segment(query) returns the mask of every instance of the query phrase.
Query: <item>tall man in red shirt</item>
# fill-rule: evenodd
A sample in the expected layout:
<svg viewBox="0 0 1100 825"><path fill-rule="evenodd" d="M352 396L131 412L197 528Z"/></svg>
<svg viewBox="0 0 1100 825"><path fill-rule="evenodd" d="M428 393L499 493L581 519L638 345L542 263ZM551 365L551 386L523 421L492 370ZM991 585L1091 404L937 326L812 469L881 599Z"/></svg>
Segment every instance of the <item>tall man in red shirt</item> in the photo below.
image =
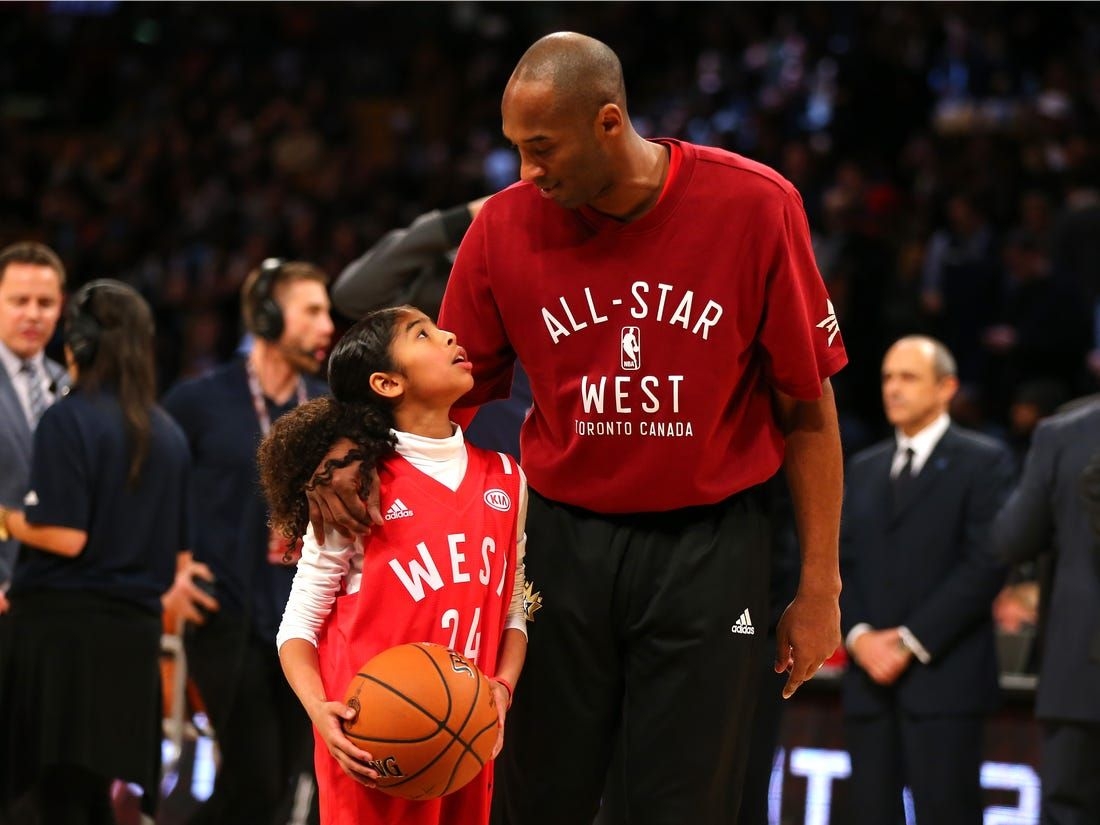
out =
<svg viewBox="0 0 1100 825"><path fill-rule="evenodd" d="M677 141L644 139L630 126L620 63L608 46L582 35L560 32L537 41L520 60L502 97L503 132L519 151L522 181L490 198L461 243L439 320L463 342L475 367L475 389L459 403L470 408L506 394L517 355L529 372L534 404L521 432L521 458L530 483L528 575L530 653L509 719L508 739L498 765L493 821L510 825L589 825L603 798L602 823L720 825L736 819L758 673L752 667L768 608L768 526L760 485L784 465L795 506L802 556L801 585L779 626L776 670L789 670L785 697L810 678L840 643L838 541L843 466L830 377L847 362L834 314L813 258L802 201L793 186L772 170L734 154ZM313 493L313 515L350 529L366 529L367 513L349 487Z"/></svg>

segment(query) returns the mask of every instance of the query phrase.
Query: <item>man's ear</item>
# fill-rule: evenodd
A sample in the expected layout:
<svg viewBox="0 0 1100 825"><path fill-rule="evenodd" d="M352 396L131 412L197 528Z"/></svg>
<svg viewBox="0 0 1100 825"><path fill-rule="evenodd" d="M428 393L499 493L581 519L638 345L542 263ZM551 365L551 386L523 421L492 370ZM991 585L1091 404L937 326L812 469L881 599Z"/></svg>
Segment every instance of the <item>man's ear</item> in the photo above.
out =
<svg viewBox="0 0 1100 825"><path fill-rule="evenodd" d="M944 404L949 405L959 391L960 383L957 377L948 375L940 379L939 391L941 400Z"/></svg>
<svg viewBox="0 0 1100 825"><path fill-rule="evenodd" d="M369 385L373 392L382 397L394 399L400 397L404 391L404 383L403 376L394 372L373 372L369 379Z"/></svg>
<svg viewBox="0 0 1100 825"><path fill-rule="evenodd" d="M607 103L600 107L596 120L596 125L598 133L605 136L611 136L621 133L624 122L624 116L622 110L617 104L611 103Z"/></svg>

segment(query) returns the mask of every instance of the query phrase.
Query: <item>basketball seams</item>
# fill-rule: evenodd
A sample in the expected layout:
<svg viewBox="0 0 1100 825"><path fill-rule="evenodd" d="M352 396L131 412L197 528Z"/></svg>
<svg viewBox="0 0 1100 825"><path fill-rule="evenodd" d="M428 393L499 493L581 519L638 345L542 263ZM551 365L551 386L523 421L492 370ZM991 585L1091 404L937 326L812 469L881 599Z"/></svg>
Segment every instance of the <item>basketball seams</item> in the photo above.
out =
<svg viewBox="0 0 1100 825"><path fill-rule="evenodd" d="M457 737L452 736L451 741L436 754L429 762L424 765L417 771L401 779L394 781L385 781L384 787L388 789L399 787L419 777L423 774L428 771L447 754L458 740ZM442 792L433 796L441 796L447 793L453 780L453 772ZM424 798L428 794L423 794L418 797L409 797L412 798ZM461 755L457 761L461 762Z"/></svg>
<svg viewBox="0 0 1100 825"><path fill-rule="evenodd" d="M475 674L475 691L465 717L456 730L452 730L446 723L440 723L445 731L451 735L452 739L434 758L419 771L403 779L391 783L387 782L386 787L398 787L419 776L433 766L446 755L457 743L464 752L456 758L454 766L440 796L449 792L466 754L472 755L478 763L480 770L485 764L472 749L472 744L462 737L462 733L477 707L477 700L480 695L483 678ZM453 709L453 698L450 693L450 687L439 664L427 649L418 645L416 649L422 652L429 660L439 676L447 694L448 702L448 720ZM428 717L439 723L434 717ZM404 694L398 694L405 698ZM437 731L436 735L443 731Z"/></svg>
<svg viewBox="0 0 1100 825"><path fill-rule="evenodd" d="M478 731L467 741L458 736L456 736L452 743L457 742L461 742L464 753L457 759L446 787L449 790L455 779L456 774L458 773L464 759L467 755L472 756L478 764L478 770L483 769L488 760L482 760L473 748L473 746L482 735L498 726L498 722L495 718L493 721ZM479 690L481 680L479 678ZM476 703L470 707L476 707Z"/></svg>
<svg viewBox="0 0 1100 825"><path fill-rule="evenodd" d="M404 704L435 724L437 729L427 735L416 738L390 738L367 734L361 735L344 729L345 736L354 741L378 744L403 745L430 745L431 741L444 733L451 738L429 761L414 772L393 781L383 780L379 785L380 789L388 790L399 788L420 778L448 756L454 761L441 791L437 790L441 783L437 782L417 795L405 797L412 799L436 798L450 793L462 774L474 770L457 785L461 787L482 770L489 760L479 756L474 746L499 725L494 709L491 721L470 734L466 730L478 709L480 699L486 692L488 684L485 676L473 664L474 690L463 717L457 725L449 721L456 708L457 695L453 694L442 664L432 653L432 649L441 648L450 656L452 651L434 643L411 643L428 661L436 675L444 692L446 704L446 719L441 719L428 708L382 678L363 671L356 673L361 685L368 681L400 700ZM477 769L465 762L467 755L472 756ZM454 749L457 744L460 752L456 754ZM356 689L355 697L361 693ZM492 702L491 690L488 694Z"/></svg>
<svg viewBox="0 0 1100 825"><path fill-rule="evenodd" d="M429 710L389 684L369 674L359 672L356 676L361 677L364 682L368 681L401 698L411 707L422 713L427 718L436 724L436 729L429 734L419 738L390 739L377 736L361 735L345 731L348 738L388 743L392 744L401 743L409 744L427 741L445 730L449 731L445 722L437 718ZM451 699L448 695L448 704Z"/></svg>
<svg viewBox="0 0 1100 825"><path fill-rule="evenodd" d="M464 753L457 758L444 792L449 790L454 781L455 775L467 754L472 754L481 766L485 765L472 750L472 744L464 740L461 735L470 721L477 706L482 687L483 676L476 672L474 676L475 682L475 691L458 732L453 734L454 738L453 742L461 742Z"/></svg>
<svg viewBox="0 0 1100 825"><path fill-rule="evenodd" d="M447 722L453 710L453 698L451 694L450 687L438 663L428 650L423 647L418 643L414 643L412 647L427 658L438 677L446 698L446 708L445 719L439 719L427 709L406 694L398 690L388 683L368 673L358 672L356 675L381 687L395 696L399 697L411 707L418 711L437 725L437 729L427 736L415 739L390 739L373 736L364 736L352 734L355 738L388 743L413 743L427 741L445 730L453 736L458 735L447 727Z"/></svg>

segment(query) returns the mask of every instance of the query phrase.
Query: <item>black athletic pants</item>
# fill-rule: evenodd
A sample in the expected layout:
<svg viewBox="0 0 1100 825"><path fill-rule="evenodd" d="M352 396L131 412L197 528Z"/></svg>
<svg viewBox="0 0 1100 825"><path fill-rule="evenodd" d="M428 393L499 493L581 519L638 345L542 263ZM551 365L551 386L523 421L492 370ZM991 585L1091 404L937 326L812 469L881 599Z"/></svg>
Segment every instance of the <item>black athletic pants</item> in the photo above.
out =
<svg viewBox="0 0 1100 825"><path fill-rule="evenodd" d="M213 724L221 758L212 796L189 820L189 825L285 825L289 818L301 774L313 775L313 740L311 723L282 673L274 643L259 638L244 620L221 613L214 613L203 627L189 627L185 639L189 672L198 687ZM318 822L315 792L308 822Z"/></svg>
<svg viewBox="0 0 1100 825"><path fill-rule="evenodd" d="M761 490L754 489L712 506L663 513L608 517L551 502L532 491L528 514L526 572L531 589L541 597L541 607L530 616L528 658L507 720L505 748L497 762L492 822L496 825L590 825L597 812L605 825L730 825L736 818L759 673L757 647L764 642L768 619L769 529Z"/></svg>

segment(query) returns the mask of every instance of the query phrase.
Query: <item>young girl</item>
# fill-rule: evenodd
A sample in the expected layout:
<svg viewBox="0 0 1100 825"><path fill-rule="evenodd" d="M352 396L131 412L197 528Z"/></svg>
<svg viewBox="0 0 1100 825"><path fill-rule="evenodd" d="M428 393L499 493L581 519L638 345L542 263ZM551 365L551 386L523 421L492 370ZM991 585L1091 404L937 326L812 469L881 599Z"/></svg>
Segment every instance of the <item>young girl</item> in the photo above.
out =
<svg viewBox="0 0 1100 825"><path fill-rule="evenodd" d="M463 789L437 800L407 801L372 789L377 775L362 763L372 757L345 738L339 722L354 715L340 700L357 669L372 656L396 644L418 641L441 643L475 661L491 680L501 725L494 757L502 745L504 717L526 653L522 563L527 492L524 476L512 457L466 445L461 430L449 421L450 406L473 386L471 365L451 334L437 328L423 312L408 306L372 312L348 331L333 350L328 373L334 397L313 400L279 419L259 449L261 479L276 528L292 539L305 533L309 511L302 493L335 438L353 440L363 467L377 469L384 525L351 540L331 531L321 543L311 532L305 534L303 551L277 640L284 674L314 723L317 743L315 758L323 825L483 825L488 822L492 765Z"/></svg>

